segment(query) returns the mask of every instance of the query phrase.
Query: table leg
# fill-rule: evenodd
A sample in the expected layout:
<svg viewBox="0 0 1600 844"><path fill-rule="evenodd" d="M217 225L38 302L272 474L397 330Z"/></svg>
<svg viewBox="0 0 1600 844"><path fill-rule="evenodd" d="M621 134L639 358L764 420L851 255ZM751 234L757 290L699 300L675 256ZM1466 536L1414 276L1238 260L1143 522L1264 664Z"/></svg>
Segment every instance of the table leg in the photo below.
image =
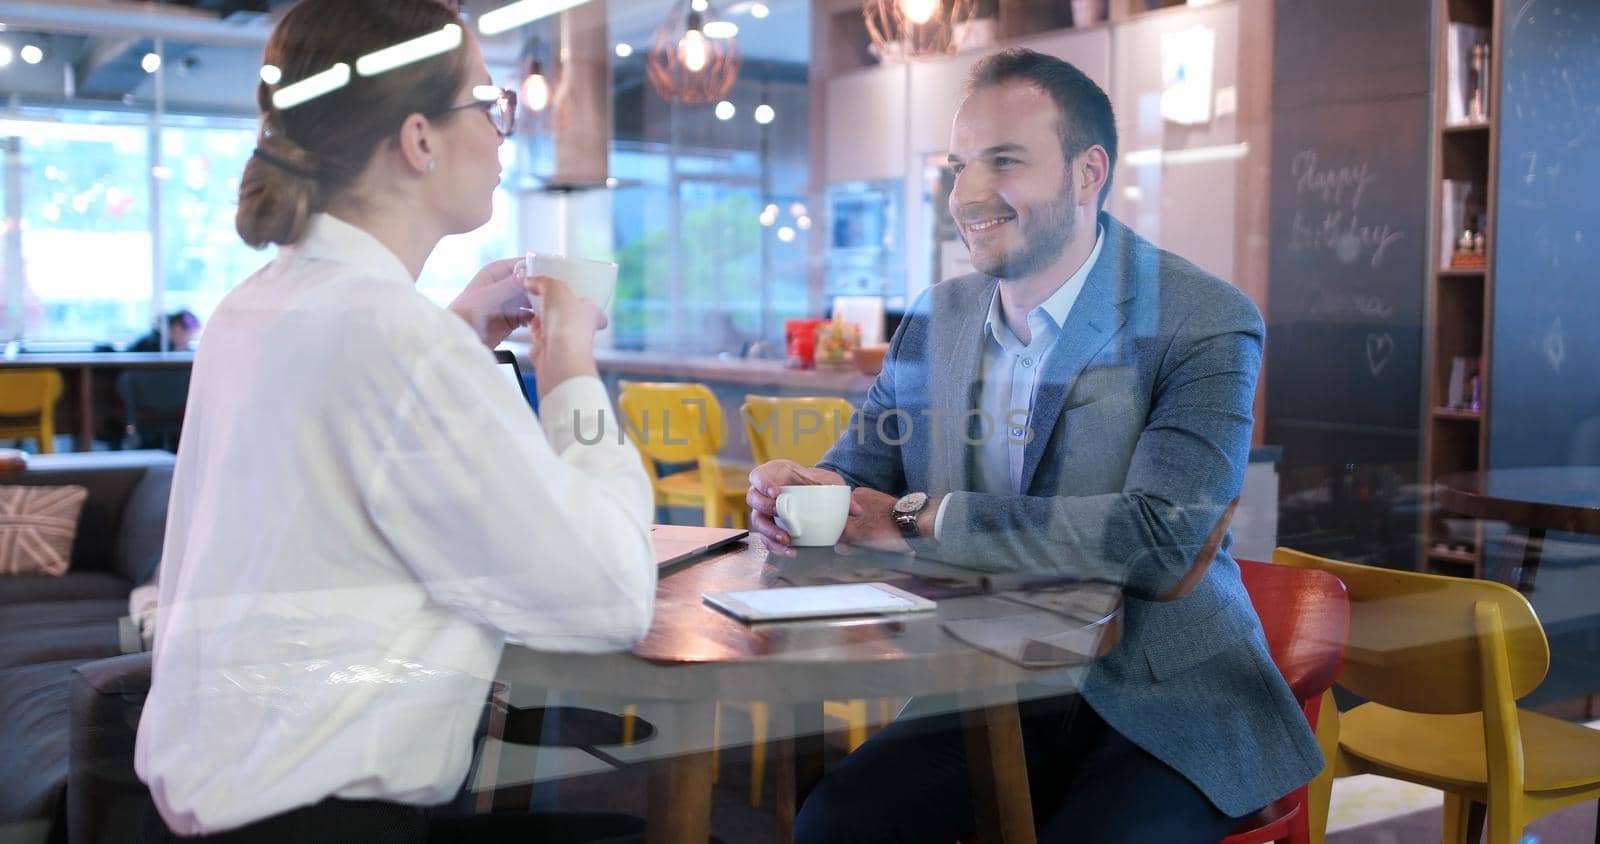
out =
<svg viewBox="0 0 1600 844"><path fill-rule="evenodd" d="M1034 844L1035 833L1019 712L1015 701L978 693L964 693L961 697L961 715L967 750L969 774L976 812L977 841L987 844Z"/></svg>
<svg viewBox="0 0 1600 844"><path fill-rule="evenodd" d="M1528 527L1521 530L1524 542L1522 559L1513 572L1515 585L1518 590L1525 593L1533 591L1535 579L1542 555L1542 548L1546 532L1544 528Z"/></svg>
<svg viewBox="0 0 1600 844"><path fill-rule="evenodd" d="M780 719L792 719L792 723L774 722L773 732L784 737L777 742L776 793L776 811L779 827L779 841L787 843L794 841L794 820L807 795L821 778L824 770L823 707L821 703L799 705L787 710L783 707L774 708Z"/></svg>
<svg viewBox="0 0 1600 844"><path fill-rule="evenodd" d="M679 734L691 748L705 748L655 762L650 773L646 838L647 844L704 844L709 840L713 773L712 756L707 743L714 714L714 702L709 701L681 703L676 717Z"/></svg>
<svg viewBox="0 0 1600 844"><path fill-rule="evenodd" d="M93 407L93 386L92 371L89 366L79 367L79 413L78 428L75 439L75 449L80 452L93 451L94 420Z"/></svg>

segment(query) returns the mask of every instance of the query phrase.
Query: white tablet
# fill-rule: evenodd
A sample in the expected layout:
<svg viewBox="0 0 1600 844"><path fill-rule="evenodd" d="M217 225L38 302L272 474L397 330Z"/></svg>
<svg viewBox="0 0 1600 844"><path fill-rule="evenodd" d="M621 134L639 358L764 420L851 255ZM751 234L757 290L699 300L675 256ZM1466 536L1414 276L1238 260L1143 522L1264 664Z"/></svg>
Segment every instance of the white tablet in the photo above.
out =
<svg viewBox="0 0 1600 844"><path fill-rule="evenodd" d="M707 593L702 596L706 603L744 621L768 621L916 612L936 609L935 602L883 583L853 583L802 587L788 587L732 592Z"/></svg>

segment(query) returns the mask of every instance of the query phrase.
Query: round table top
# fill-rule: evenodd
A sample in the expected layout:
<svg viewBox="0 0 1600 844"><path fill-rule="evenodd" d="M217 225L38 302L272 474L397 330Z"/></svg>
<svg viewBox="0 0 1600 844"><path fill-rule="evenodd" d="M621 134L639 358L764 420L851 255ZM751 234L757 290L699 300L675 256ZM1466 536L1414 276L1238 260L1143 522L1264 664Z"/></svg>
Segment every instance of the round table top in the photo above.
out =
<svg viewBox="0 0 1600 844"><path fill-rule="evenodd" d="M0 449L0 477L13 474L19 473L25 469L27 464L27 454L19 450L6 448L8 449Z"/></svg>
<svg viewBox="0 0 1600 844"><path fill-rule="evenodd" d="M757 538L747 544L664 574L659 582L653 626L631 654L557 654L510 645L502 658L500 676L576 691L612 693L659 699L757 699L777 703L880 696L899 697L1015 687L1074 671L1106 653L1119 641L1122 595L1116 586L1088 583L1072 587L1064 597L1072 609L1060 617L1059 631L1081 651L1081 657L1053 668L1029 668L960 641L945 624L1029 612L996 596L972 594L938 598L938 610L904 615L746 624L703 603L704 593L838 582L889 581L908 589L906 570L915 565L916 574L952 576L950 567L933 567L909 558L837 556L830 549L806 550L795 560L770 558Z"/></svg>
<svg viewBox="0 0 1600 844"><path fill-rule="evenodd" d="M1560 466L1495 469L1445 475L1439 478L1438 498L1442 509L1471 517L1501 521L1523 526L1572 532L1600 534L1600 466Z"/></svg>

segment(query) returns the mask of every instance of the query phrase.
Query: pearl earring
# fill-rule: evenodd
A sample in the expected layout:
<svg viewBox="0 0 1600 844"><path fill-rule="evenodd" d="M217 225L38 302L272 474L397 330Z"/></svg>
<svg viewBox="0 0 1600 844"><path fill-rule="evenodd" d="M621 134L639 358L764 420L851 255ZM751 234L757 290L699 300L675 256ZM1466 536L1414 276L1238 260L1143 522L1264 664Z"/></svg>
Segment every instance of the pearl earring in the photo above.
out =
<svg viewBox="0 0 1600 844"><path fill-rule="evenodd" d="M430 173L434 172L437 166L436 161L430 159L426 165L426 171Z"/></svg>

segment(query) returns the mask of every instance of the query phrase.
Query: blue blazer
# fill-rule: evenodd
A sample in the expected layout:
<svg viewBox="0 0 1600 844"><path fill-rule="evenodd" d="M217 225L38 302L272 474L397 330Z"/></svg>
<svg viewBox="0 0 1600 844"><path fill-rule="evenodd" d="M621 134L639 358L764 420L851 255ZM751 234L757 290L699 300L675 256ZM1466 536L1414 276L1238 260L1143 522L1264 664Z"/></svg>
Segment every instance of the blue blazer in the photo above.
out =
<svg viewBox="0 0 1600 844"><path fill-rule="evenodd" d="M1263 634L1226 543L1191 594L1172 603L1152 600L1177 586L1229 501L1239 494L1248 457L1254 393L1265 331L1257 308L1235 288L1138 236L1107 214L1100 215L1106 243L1042 370L1024 451L1023 496L974 493L976 452L983 431L974 409L985 321L997 280L974 274L936 284L920 298L897 330L881 371L851 427L820 463L851 483L897 495L919 490L949 498L934 556L980 570L1075 576L1119 583L1126 591L1123 637L1111 654L1096 663L1083 682L1082 698L1121 734L1179 771L1225 813L1236 817L1260 808L1309 780L1324 764L1304 717L1270 658Z"/></svg>

